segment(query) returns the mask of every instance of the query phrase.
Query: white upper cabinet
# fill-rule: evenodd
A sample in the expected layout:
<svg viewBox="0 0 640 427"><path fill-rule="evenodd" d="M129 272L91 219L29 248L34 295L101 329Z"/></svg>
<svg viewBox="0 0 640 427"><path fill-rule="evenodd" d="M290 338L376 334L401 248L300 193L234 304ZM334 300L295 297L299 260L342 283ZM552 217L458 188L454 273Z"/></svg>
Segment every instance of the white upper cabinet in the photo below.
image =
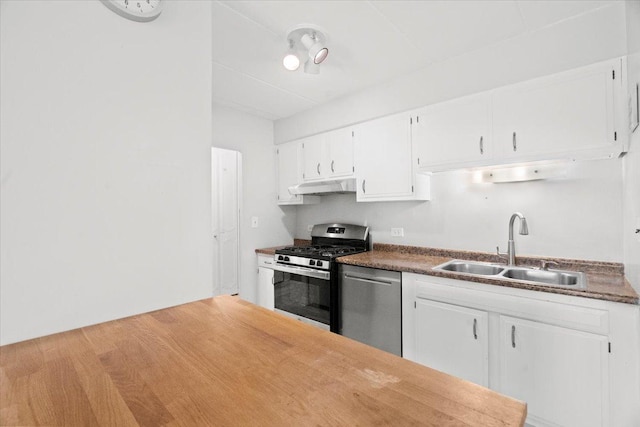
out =
<svg viewBox="0 0 640 427"><path fill-rule="evenodd" d="M328 149L327 164L328 162L328 171L331 177L354 176L354 158L353 129L350 127L335 130L325 134L325 144Z"/></svg>
<svg viewBox="0 0 640 427"><path fill-rule="evenodd" d="M299 141L302 152L303 176L303 181L307 182L312 181L323 180L353 175L354 166L353 141L351 128L344 128L305 138Z"/></svg>
<svg viewBox="0 0 640 427"><path fill-rule="evenodd" d="M493 137L497 158L505 160L538 160L554 158L580 158L616 156L623 150L623 140L622 127L617 122L621 112L622 85L621 60L617 59L525 82L493 91Z"/></svg>
<svg viewBox="0 0 640 427"><path fill-rule="evenodd" d="M417 166L422 169L445 169L449 165L481 162L492 158L490 93L484 93L476 95L469 96L415 110L413 114L412 135Z"/></svg>
<svg viewBox="0 0 640 427"><path fill-rule="evenodd" d="M281 205L292 205L314 203L318 203L320 199L316 196L292 195L289 191L289 187L297 185L301 182L301 175L299 171L300 159L298 142L291 142L277 146L276 150L277 166L277 203Z"/></svg>
<svg viewBox="0 0 640 427"><path fill-rule="evenodd" d="M614 158L626 150L628 141L624 115L625 83L622 73L625 58L611 60L572 70L425 107L305 138L290 144L289 151L299 146L297 157L292 151L279 158L279 204L299 204L319 201L315 196L293 196L288 193L288 186L309 182L344 177L357 177L357 202L382 201L429 200L430 172L472 167L547 160Z"/></svg>
<svg viewBox="0 0 640 427"><path fill-rule="evenodd" d="M418 177L416 183L412 162L411 121L409 113L402 113L363 123L354 128L355 154L357 185L357 201L417 200L428 200L428 177Z"/></svg>
<svg viewBox="0 0 640 427"><path fill-rule="evenodd" d="M623 59L615 59L580 68L417 109L411 113L414 120L412 131L416 166L422 171L438 171L469 167L543 160L569 159L614 158L626 149L626 133L624 123L624 99L625 87L622 74Z"/></svg>

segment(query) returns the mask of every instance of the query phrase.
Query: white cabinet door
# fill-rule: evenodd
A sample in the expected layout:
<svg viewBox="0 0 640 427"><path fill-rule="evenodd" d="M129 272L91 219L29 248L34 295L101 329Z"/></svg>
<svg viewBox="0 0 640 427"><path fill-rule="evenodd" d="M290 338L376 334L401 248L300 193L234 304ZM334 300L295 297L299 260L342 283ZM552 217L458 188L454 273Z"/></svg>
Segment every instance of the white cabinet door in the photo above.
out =
<svg viewBox="0 0 640 427"><path fill-rule="evenodd" d="M325 138L324 134L321 134L299 140L299 147L301 151L303 176L302 177L304 182L315 181L325 178L329 171L326 161L327 154L326 151Z"/></svg>
<svg viewBox="0 0 640 427"><path fill-rule="evenodd" d="M608 339L603 336L537 322L504 316L500 316L500 344L499 382L497 391L527 402L528 406L528 422L535 424L571 426L599 426L608 424L608 400L609 392L608 369Z"/></svg>
<svg viewBox="0 0 640 427"><path fill-rule="evenodd" d="M604 149L612 149L621 145L622 135L618 135L621 129L616 129L616 112L619 102L621 82L620 60L601 63L591 66L542 78L496 90L493 95L493 130L494 146L500 158L519 160L532 160L565 157L579 157L579 152L587 150Z"/></svg>
<svg viewBox="0 0 640 427"><path fill-rule="evenodd" d="M274 309L274 287L273 280L274 274L273 269L263 267L258 267L258 272L257 304L265 308L272 310Z"/></svg>
<svg viewBox="0 0 640 427"><path fill-rule="evenodd" d="M449 374L459 377L483 386L488 387L488 312L424 299L415 299L415 347L414 361Z"/></svg>
<svg viewBox="0 0 640 427"><path fill-rule="evenodd" d="M303 181L307 182L349 176L353 175L354 171L353 158L354 158L352 132L351 128L344 128L306 138L299 141L302 154L303 176Z"/></svg>
<svg viewBox="0 0 640 427"><path fill-rule="evenodd" d="M412 185L413 181L411 141L410 134L410 117L408 113L403 113L363 123L354 130L355 153L357 184L357 201L397 200L410 198L412 194Z"/></svg>
<svg viewBox="0 0 640 427"><path fill-rule="evenodd" d="M326 166L326 170L330 177L336 177L352 176L354 173L354 159L353 136L353 131L350 127L332 131L325 134L325 142L327 150Z"/></svg>
<svg viewBox="0 0 640 427"><path fill-rule="evenodd" d="M292 195L289 191L289 187L297 185L301 182L300 161L299 143L297 141L279 145L276 150L277 166L277 203L280 205L289 205L310 204L319 203L320 200L318 196L300 195Z"/></svg>
<svg viewBox="0 0 640 427"><path fill-rule="evenodd" d="M490 95L486 92L478 95L469 96L430 106L418 110L413 113L412 136L417 164L420 169L437 170L437 166L469 163L470 162L478 163L492 159Z"/></svg>
<svg viewBox="0 0 640 427"><path fill-rule="evenodd" d="M277 196L278 204L295 204L300 203L300 196L290 194L289 187L299 183L298 170L298 144L294 142L280 145L276 148L278 180L278 189Z"/></svg>

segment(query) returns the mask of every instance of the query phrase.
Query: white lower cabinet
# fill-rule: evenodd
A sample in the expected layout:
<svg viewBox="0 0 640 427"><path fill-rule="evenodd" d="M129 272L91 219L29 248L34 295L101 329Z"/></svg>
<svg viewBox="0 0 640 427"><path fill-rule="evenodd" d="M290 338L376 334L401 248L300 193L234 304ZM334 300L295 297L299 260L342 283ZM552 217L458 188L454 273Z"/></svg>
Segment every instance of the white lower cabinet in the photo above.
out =
<svg viewBox="0 0 640 427"><path fill-rule="evenodd" d="M256 297L257 304L265 308L272 310L274 309L274 285L273 280L274 276L273 265L273 258L265 255L258 255L258 262L257 293L257 299Z"/></svg>
<svg viewBox="0 0 640 427"><path fill-rule="evenodd" d="M488 386L488 316L486 312L424 299L415 300L415 316L416 320L415 335L415 349L410 358L419 363L484 386Z"/></svg>
<svg viewBox="0 0 640 427"><path fill-rule="evenodd" d="M507 316L500 316L499 325L499 383L496 388L499 392L527 402L530 422L543 425L582 426L580 427L608 425L608 338L604 336Z"/></svg>
<svg viewBox="0 0 640 427"><path fill-rule="evenodd" d="M550 293L504 287L403 272L402 282L403 330L403 357L442 371L466 379L528 403L527 426L640 426L640 306Z"/></svg>

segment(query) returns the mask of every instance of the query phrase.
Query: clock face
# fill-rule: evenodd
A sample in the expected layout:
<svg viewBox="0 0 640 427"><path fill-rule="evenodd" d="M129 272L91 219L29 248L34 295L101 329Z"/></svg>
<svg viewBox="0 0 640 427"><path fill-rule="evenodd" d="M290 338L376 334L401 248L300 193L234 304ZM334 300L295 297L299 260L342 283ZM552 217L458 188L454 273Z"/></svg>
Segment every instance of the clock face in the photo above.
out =
<svg viewBox="0 0 640 427"><path fill-rule="evenodd" d="M107 7L121 16L135 21L144 22L150 21L156 18L161 12L164 5L164 0L101 0Z"/></svg>

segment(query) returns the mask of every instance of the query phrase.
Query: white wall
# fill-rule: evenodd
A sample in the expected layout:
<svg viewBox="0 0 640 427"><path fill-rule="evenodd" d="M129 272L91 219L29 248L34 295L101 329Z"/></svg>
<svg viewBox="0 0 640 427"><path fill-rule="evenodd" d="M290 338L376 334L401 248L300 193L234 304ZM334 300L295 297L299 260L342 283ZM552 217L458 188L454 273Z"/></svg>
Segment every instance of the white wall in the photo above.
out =
<svg viewBox="0 0 640 427"><path fill-rule="evenodd" d="M434 175L432 182L432 201L424 203L407 202L385 203L356 203L351 195L327 196L319 207L299 207L295 237L306 237L308 224L336 220L366 223L373 228L374 241L381 242L494 252L496 244L506 249L509 216L515 211L522 211L529 220L530 236L516 236L517 251L521 254L602 260L622 262L622 160L574 162L563 179L523 183L471 185L464 172L453 172ZM278 143L357 122L505 85L535 77L574 68L626 54L625 6L622 1L607 6L542 29L434 65L404 77L282 120L275 121L275 139ZM405 227L405 238L390 238L390 227Z"/></svg>
<svg viewBox="0 0 640 427"><path fill-rule="evenodd" d="M276 170L273 143L273 122L228 107L213 105L213 146L240 151L242 155L242 202L240 224L240 261L239 292L242 298L252 302L256 302L256 258L255 249L290 244L293 239L296 215L295 208L284 206L280 207L276 205ZM259 228L251 228L251 219L254 215L259 218Z"/></svg>
<svg viewBox="0 0 640 427"><path fill-rule="evenodd" d="M625 269L626 275L636 290L640 293L640 233L635 233L636 229L640 228L640 126L630 136L630 145L628 154L623 158L624 168L624 215L623 234ZM635 90L636 84L640 83L640 1L626 1L627 13L627 38L629 54L628 61L628 84L630 92Z"/></svg>
<svg viewBox="0 0 640 427"><path fill-rule="evenodd" d="M620 161L603 161L577 162L569 165L566 176L543 181L497 184L473 184L467 171L457 171L432 175L432 200L427 202L355 203L355 195L340 195L324 196L321 205L299 207L296 231L298 237L308 236L307 224L335 221L370 225L374 242L491 252L499 245L502 251L506 252L509 218L514 211L521 211L527 219L530 235L517 235L518 223L515 230L516 249L518 254L615 261L622 262L622 248L620 244L622 186ZM404 238L390 237L391 227L404 227Z"/></svg>
<svg viewBox="0 0 640 427"><path fill-rule="evenodd" d="M585 65L626 54L625 11L624 2L612 2L612 4L544 28L436 64L402 77L275 122L275 141L280 143L328 130L410 109L536 77Z"/></svg>
<svg viewBox="0 0 640 427"><path fill-rule="evenodd" d="M159 19L149 23L137 23L120 18L98 1L1 1L0 6L1 211L0 246L0 344L4 344L208 297L212 292L211 244L210 240L211 48L210 3L198 1L169 2Z"/></svg>

